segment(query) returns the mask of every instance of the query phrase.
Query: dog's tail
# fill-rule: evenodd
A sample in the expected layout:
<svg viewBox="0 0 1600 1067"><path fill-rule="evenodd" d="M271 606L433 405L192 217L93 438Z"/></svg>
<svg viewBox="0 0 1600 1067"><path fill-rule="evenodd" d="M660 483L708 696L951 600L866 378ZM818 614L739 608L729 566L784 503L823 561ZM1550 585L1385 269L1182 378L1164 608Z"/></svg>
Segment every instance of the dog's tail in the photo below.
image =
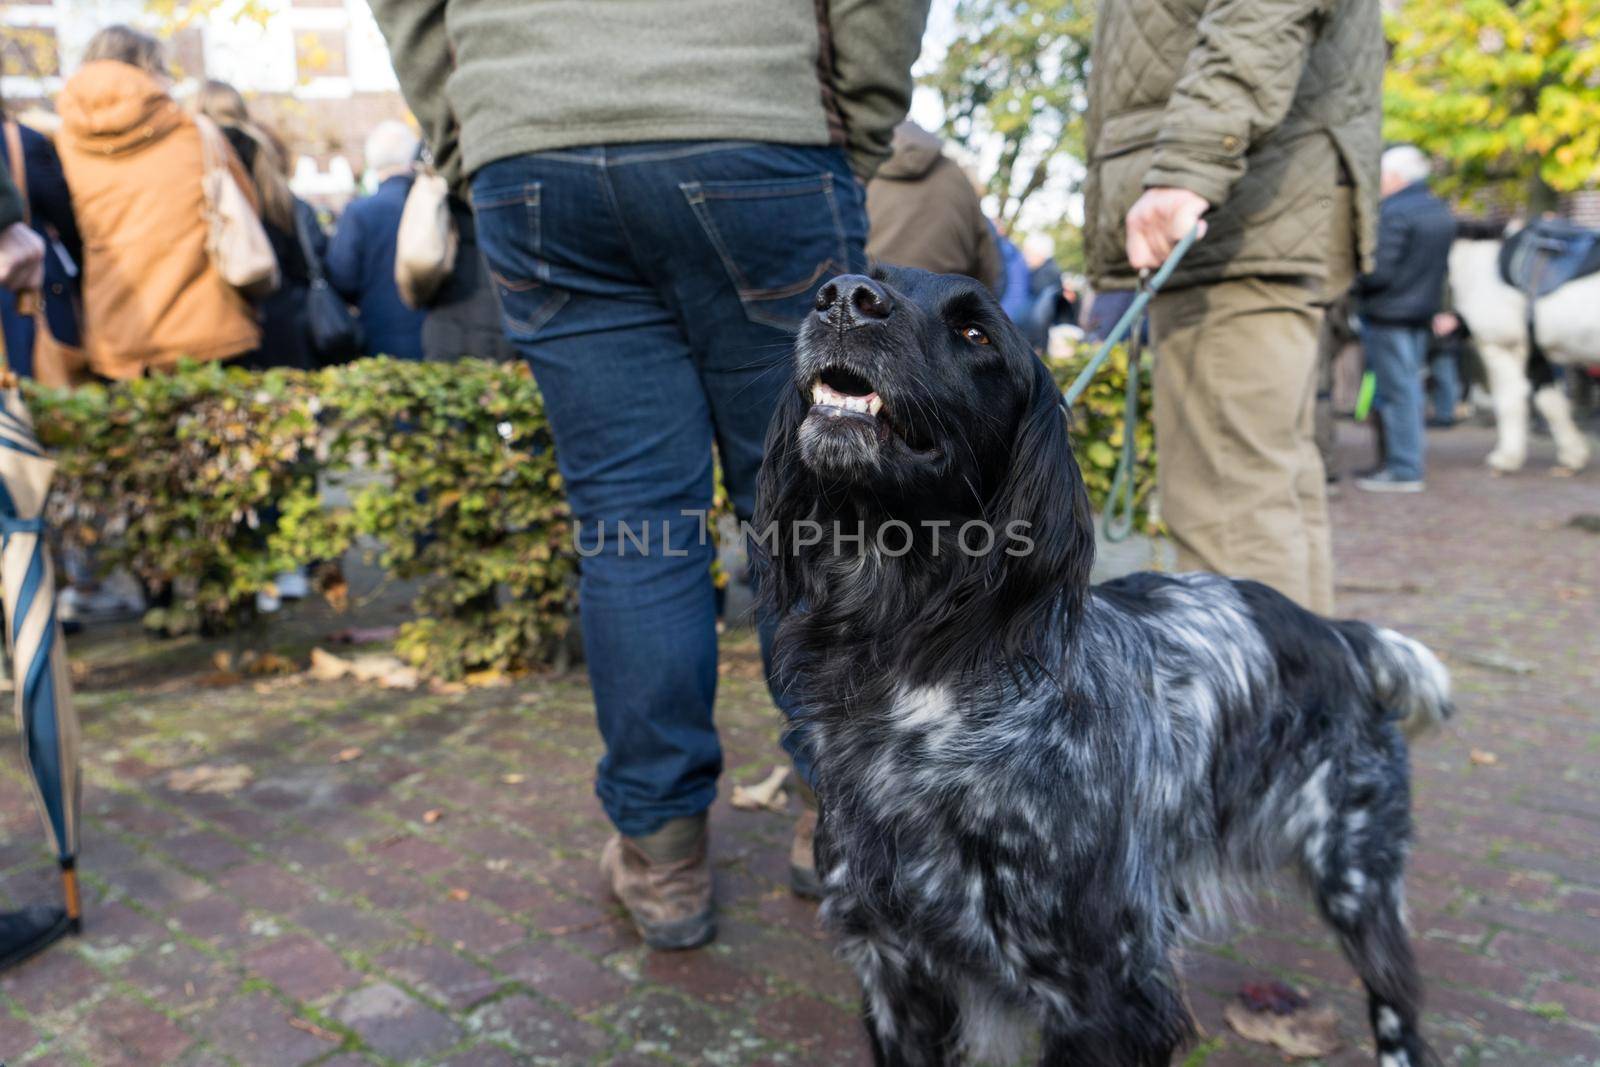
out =
<svg viewBox="0 0 1600 1067"><path fill-rule="evenodd" d="M1372 627L1368 641L1358 645L1359 654L1370 677L1378 705L1399 721L1402 731L1409 737L1415 737L1441 724L1454 713L1449 671L1433 652L1420 642L1385 628Z"/></svg>

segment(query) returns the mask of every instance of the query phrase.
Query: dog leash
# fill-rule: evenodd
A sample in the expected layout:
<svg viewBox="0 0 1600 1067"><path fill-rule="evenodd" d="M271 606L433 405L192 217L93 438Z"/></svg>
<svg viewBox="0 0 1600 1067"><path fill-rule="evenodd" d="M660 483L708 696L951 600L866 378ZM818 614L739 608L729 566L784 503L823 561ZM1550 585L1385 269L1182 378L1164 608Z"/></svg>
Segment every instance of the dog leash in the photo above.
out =
<svg viewBox="0 0 1600 1067"><path fill-rule="evenodd" d="M1136 459L1135 433L1139 415L1138 398L1142 336L1134 327L1138 325L1148 304L1167 281L1200 235L1202 228L1198 225L1181 239L1153 276L1147 269L1140 272L1135 298L1102 343L1095 355L1064 392L1063 403L1068 409L1079 400L1094 376L1108 360L1114 347L1125 338L1129 338L1122 449L1102 515L1103 534L1112 543L1124 541L1133 530L1133 470Z"/></svg>

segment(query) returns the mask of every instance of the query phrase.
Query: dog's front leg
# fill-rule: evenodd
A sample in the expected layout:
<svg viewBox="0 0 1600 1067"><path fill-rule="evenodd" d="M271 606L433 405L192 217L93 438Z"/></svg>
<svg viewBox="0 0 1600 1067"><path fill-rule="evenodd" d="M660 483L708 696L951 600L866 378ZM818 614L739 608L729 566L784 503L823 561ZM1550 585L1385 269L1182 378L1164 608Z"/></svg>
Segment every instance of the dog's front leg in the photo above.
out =
<svg viewBox="0 0 1600 1067"><path fill-rule="evenodd" d="M877 1067L950 1067L961 1062L959 1009L949 982L939 983L898 945L881 938L862 936L847 939L841 950L854 967L863 987L863 1016Z"/></svg>
<svg viewBox="0 0 1600 1067"><path fill-rule="evenodd" d="M1181 984L1169 965L1145 965L1139 976L1124 979L1108 998L1075 1013L1045 1018L1039 1067L1168 1067L1177 1049L1194 1037L1193 1022L1181 993Z"/></svg>

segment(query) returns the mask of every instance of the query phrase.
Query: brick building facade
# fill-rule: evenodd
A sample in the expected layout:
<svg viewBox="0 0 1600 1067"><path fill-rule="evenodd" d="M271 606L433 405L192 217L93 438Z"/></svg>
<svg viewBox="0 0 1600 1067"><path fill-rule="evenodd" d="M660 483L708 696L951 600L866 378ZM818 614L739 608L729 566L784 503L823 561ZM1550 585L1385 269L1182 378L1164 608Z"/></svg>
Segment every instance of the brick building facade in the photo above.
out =
<svg viewBox="0 0 1600 1067"><path fill-rule="evenodd" d="M303 196L337 204L350 196L363 169L362 150L365 135L379 120L407 117L384 43L365 0L256 0L250 7L268 12L263 23L247 16L231 17L233 4L168 34L180 98L205 78L228 80L247 95L258 118L275 129L290 146L294 158L294 186ZM6 0L0 7L0 89L13 109L48 103L77 64L86 42L100 27L119 21L160 31L142 0Z"/></svg>

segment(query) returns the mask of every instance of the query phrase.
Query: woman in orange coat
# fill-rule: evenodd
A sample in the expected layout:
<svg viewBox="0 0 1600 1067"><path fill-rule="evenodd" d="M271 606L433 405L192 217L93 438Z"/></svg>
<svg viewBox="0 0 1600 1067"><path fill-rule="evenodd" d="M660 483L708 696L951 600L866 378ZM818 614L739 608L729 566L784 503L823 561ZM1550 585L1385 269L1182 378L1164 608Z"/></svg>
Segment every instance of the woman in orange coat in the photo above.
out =
<svg viewBox="0 0 1600 1067"><path fill-rule="evenodd" d="M62 123L57 143L83 240L83 292L85 347L92 370L106 378L127 380L186 358L204 361L226 359L255 349L261 340L255 309L218 273L207 252L208 230L202 180L205 169L200 130L169 94L170 83L159 40L124 26L111 26L97 34L88 45L83 65L62 90L57 104ZM247 197L253 192L248 176L229 151L229 163Z"/></svg>

